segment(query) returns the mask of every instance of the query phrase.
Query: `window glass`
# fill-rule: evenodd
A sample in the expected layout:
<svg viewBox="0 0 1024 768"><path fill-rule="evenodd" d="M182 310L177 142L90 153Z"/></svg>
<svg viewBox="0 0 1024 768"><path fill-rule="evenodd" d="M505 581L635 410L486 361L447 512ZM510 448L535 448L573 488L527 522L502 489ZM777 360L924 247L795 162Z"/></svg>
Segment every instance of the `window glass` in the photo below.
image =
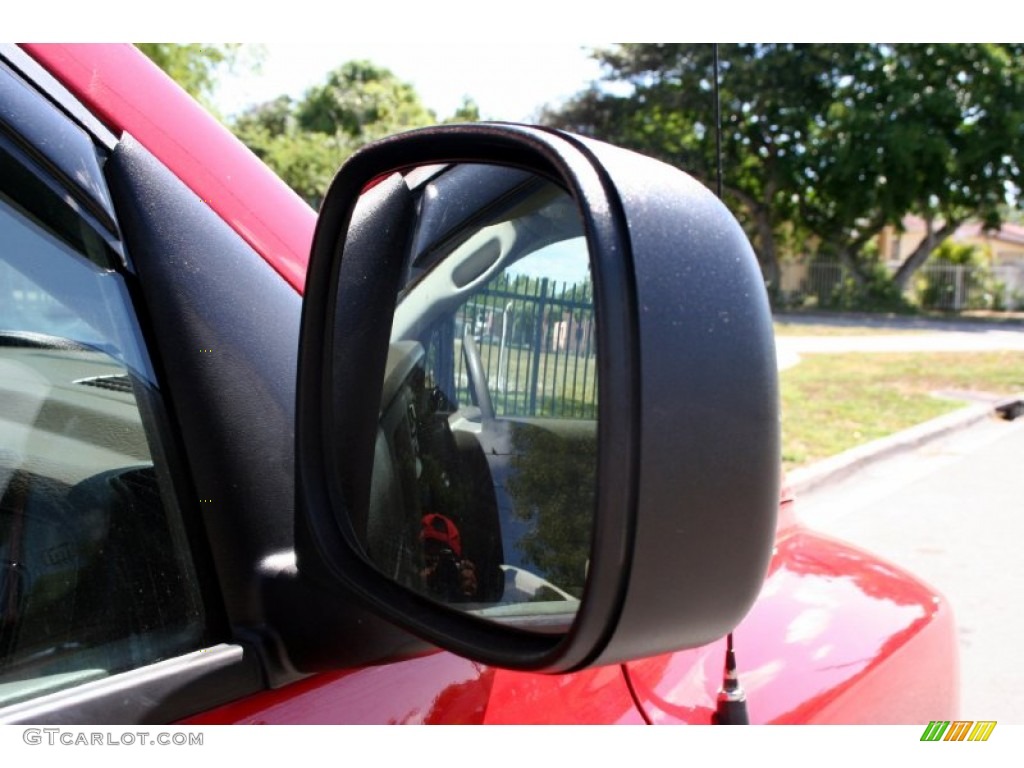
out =
<svg viewBox="0 0 1024 768"><path fill-rule="evenodd" d="M205 620L181 522L167 486L165 468L153 464L160 453L146 428L156 392L123 279L107 265L117 261L98 237L68 237L67 206L45 186L0 182L0 707L148 664L198 647ZM61 210L61 221L52 225L40 211Z"/></svg>

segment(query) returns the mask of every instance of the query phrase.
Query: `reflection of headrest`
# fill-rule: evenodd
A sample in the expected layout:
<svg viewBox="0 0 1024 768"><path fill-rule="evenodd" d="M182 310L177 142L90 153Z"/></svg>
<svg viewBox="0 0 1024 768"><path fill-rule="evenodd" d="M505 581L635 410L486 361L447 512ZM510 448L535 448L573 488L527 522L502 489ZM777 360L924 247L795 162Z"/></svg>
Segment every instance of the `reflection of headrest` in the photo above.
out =
<svg viewBox="0 0 1024 768"><path fill-rule="evenodd" d="M450 547L456 556L461 557L462 555L460 535L457 526L448 518L440 514L431 513L424 516L421 521L422 525L420 536L421 540L425 541L430 540L442 543Z"/></svg>

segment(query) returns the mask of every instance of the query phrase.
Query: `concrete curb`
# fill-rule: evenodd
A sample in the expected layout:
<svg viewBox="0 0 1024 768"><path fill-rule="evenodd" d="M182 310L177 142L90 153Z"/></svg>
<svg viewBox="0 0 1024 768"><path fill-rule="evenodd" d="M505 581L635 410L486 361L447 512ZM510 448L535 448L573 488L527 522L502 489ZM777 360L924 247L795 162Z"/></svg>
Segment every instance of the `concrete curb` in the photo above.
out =
<svg viewBox="0 0 1024 768"><path fill-rule="evenodd" d="M992 402L975 404L942 416L900 432L871 442L803 468L788 473L788 481L794 493L798 496L826 483L844 478L875 461L918 447L928 442L986 419L995 417L1010 418L1019 414L1024 406L1024 394Z"/></svg>

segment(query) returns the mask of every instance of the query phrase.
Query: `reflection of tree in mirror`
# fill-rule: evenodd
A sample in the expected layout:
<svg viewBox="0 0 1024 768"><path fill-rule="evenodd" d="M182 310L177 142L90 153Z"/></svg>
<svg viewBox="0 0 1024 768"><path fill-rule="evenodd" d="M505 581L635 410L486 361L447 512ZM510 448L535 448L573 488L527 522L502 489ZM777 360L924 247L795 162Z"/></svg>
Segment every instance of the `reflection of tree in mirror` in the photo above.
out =
<svg viewBox="0 0 1024 768"><path fill-rule="evenodd" d="M513 433L512 471L507 482L508 493L514 501L516 517L531 524L530 530L516 545L539 574L558 587L577 597L582 594L589 552L594 509L597 451L595 425L552 421L548 426L565 429L559 434L547 428L519 424Z"/></svg>

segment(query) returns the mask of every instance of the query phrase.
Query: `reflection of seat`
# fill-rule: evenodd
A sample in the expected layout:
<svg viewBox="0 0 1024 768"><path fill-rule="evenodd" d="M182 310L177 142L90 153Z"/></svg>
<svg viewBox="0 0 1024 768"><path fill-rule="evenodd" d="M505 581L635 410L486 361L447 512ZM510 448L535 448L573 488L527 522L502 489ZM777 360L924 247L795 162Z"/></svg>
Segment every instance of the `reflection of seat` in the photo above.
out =
<svg viewBox="0 0 1024 768"><path fill-rule="evenodd" d="M460 531L462 558L472 561L477 576L477 591L469 598L476 602L497 602L501 597L504 582L500 569L502 562L502 543L496 499L488 463L474 435L452 432L448 424L449 412L438 412L434 390L425 390L421 377L392 400L382 418L376 441L365 519L359 513L359 504L353 504L352 524L357 538L365 541L368 558L383 574L414 591L423 592L428 569L420 533L423 516L432 512L446 516Z"/></svg>
<svg viewBox="0 0 1024 768"><path fill-rule="evenodd" d="M89 588L93 590L83 608L105 606L103 635L107 641L164 630L184 628L201 617L201 607L193 601L193 590L178 555L185 547L171 531L161 499L154 468L147 466L101 473L75 486L69 495L69 503L79 511L94 508L108 519L106 536L101 545L99 567Z"/></svg>
<svg viewBox="0 0 1024 768"><path fill-rule="evenodd" d="M463 432L454 432L461 478L466 490L465 506L461 513L463 523L461 527L463 547L467 556L473 560L477 570L479 602L497 602L501 600L504 589L504 577L501 568L504 558L497 502L491 471L483 451L474 435Z"/></svg>
<svg viewBox="0 0 1024 768"><path fill-rule="evenodd" d="M0 586L0 669L35 654L46 654L75 642L74 620L83 568L99 553L98 541L106 527L106 521L95 517L91 512L77 516L68 503L68 486L50 478L19 470L10 474L0 505L0 560L4 565L4 579Z"/></svg>
<svg viewBox="0 0 1024 768"><path fill-rule="evenodd" d="M413 507L407 508L403 490L388 442L383 431L379 431L376 442L366 526L367 553L370 559L382 573L408 587L418 587L419 564L412 548L417 539L419 515Z"/></svg>
<svg viewBox="0 0 1024 768"><path fill-rule="evenodd" d="M147 636L161 630L180 630L194 625L201 614L199 606L191 602L192 588L175 556L177 551L157 489L155 474L151 466L101 473L71 488L50 478L22 471L13 472L0 504L0 562L6 562L0 588L0 671L24 668L17 678L37 667L35 675L78 669L77 654L130 638L131 642L105 654L90 653L88 665L114 671L142 664L160 655Z"/></svg>

